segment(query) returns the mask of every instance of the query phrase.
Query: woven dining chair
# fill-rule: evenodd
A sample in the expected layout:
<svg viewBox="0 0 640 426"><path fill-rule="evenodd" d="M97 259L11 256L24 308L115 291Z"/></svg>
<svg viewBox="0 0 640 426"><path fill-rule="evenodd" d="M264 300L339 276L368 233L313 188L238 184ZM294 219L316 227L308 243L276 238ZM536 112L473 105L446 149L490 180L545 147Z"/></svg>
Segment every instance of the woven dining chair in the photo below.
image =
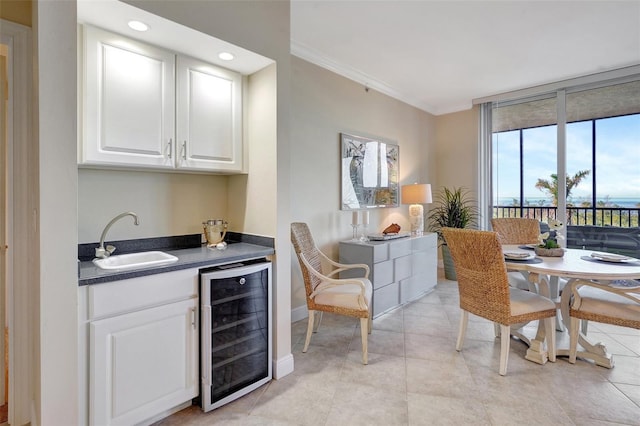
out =
<svg viewBox="0 0 640 426"><path fill-rule="evenodd" d="M569 305L570 327L569 332L570 336L569 363L575 363L577 355L577 350L581 321L585 326L587 321L591 321L625 327L640 329L640 281L637 287L621 288L610 287L606 284L584 281L575 281L566 286L564 291L570 291L571 300ZM586 335L586 327L582 327L582 332Z"/></svg>
<svg viewBox="0 0 640 426"><path fill-rule="evenodd" d="M504 258L498 236L496 232L453 228L443 228L442 232L447 245L449 246L456 270L462 315L460 322L456 350L461 351L465 337L469 312L500 325L501 347L499 374L506 376L510 343L510 325L537 320L544 321L545 333L550 361L555 361L556 356L555 341L555 323L556 307L553 301L536 293L518 289L509 286Z"/></svg>
<svg viewBox="0 0 640 426"><path fill-rule="evenodd" d="M501 244L518 244L522 245L529 244L537 244L540 233L540 223L537 219L523 218L491 218L492 230L498 234ZM528 273L520 271L508 271L508 277L510 285L521 289L534 290L533 284L528 281Z"/></svg>
<svg viewBox="0 0 640 426"><path fill-rule="evenodd" d="M537 219L525 218L492 218L491 221L493 231L498 233L501 244L537 244L540 233L540 223Z"/></svg>
<svg viewBox="0 0 640 426"><path fill-rule="evenodd" d="M369 267L365 264L340 264L330 259L317 248L306 223L291 223L291 240L299 262L304 281L307 305L309 314L306 338L303 353L307 352L314 329L315 313L320 311L320 317L318 321L318 329L323 312L328 312L353 317L360 319L362 350L362 364L368 364L368 353L367 338L372 329L371 301L372 297L372 284L368 278L369 274ZM337 278L339 273L351 269L363 269L362 276L357 278ZM322 271L322 260L334 268L331 272L325 275Z"/></svg>

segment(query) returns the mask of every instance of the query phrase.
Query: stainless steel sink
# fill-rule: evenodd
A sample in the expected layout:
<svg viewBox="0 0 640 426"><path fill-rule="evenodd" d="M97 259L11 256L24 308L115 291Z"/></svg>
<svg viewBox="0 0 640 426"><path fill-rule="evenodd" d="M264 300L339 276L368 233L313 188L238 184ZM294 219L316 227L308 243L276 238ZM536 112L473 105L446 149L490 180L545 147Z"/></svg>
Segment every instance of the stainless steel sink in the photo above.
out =
<svg viewBox="0 0 640 426"><path fill-rule="evenodd" d="M110 256L106 258L94 259L93 263L101 269L110 270L124 270L166 265L176 262L178 259L177 257L161 251L146 251L148 252L143 252Z"/></svg>

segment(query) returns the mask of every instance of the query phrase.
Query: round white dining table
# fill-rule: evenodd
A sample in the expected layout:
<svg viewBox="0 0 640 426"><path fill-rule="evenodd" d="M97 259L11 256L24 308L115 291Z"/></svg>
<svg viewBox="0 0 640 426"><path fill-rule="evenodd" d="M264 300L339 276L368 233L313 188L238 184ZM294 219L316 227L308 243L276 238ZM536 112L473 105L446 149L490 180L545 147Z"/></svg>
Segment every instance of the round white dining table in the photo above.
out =
<svg viewBox="0 0 640 426"><path fill-rule="evenodd" d="M606 283L614 281L635 280L640 279L640 260L632 258L621 261L605 261L592 256L592 253L601 253L589 250L575 249L566 249L563 257L548 257L534 256L534 251L526 246L512 245L503 245L507 269L528 273L528 280L536 285L539 293L559 303L563 323L568 329L569 323L569 305L571 301L570 292L564 292L559 301L558 286L549 286L552 279L561 277L568 280L566 288L578 280L595 281L602 283ZM584 350L578 353L581 357L594 360L597 365L609 368L613 367L613 360L603 344L593 344L586 338L586 328L580 332L579 342ZM545 363L547 354L543 352L542 340L545 338L540 326L536 339L532 340L526 357L534 362ZM515 259L509 257L509 253L529 253L531 258ZM557 349L557 356L568 356L568 349Z"/></svg>

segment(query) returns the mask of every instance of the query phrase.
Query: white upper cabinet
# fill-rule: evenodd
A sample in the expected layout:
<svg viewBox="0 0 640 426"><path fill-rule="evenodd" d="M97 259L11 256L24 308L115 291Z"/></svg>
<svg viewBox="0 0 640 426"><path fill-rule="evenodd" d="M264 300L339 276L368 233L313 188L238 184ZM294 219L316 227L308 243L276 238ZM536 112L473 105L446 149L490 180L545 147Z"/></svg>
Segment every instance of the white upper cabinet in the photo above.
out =
<svg viewBox="0 0 640 426"><path fill-rule="evenodd" d="M84 49L83 122L82 141L79 151L81 164L92 165L174 168L170 150L175 131L175 55L171 52L141 43L87 25L84 29Z"/></svg>
<svg viewBox="0 0 640 426"><path fill-rule="evenodd" d="M206 63L90 26L84 26L82 106L82 127L78 163L84 166L115 167L233 173L243 171L242 150L242 75Z"/></svg>
<svg viewBox="0 0 640 426"><path fill-rule="evenodd" d="M179 146L179 154L177 160L179 168L199 170L221 170L238 171L242 170L242 130L241 126L242 102L242 81L240 75L185 56L177 56L177 142Z"/></svg>

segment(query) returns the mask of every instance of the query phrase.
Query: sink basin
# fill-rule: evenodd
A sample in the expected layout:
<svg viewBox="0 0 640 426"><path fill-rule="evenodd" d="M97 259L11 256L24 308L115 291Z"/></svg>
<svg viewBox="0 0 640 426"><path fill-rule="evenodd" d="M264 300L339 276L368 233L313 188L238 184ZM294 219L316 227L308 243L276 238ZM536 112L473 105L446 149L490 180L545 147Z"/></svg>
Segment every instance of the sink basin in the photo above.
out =
<svg viewBox="0 0 640 426"><path fill-rule="evenodd" d="M159 251L148 251L146 252L117 255L99 259L94 259L93 263L101 269L110 270L123 270L141 268L153 266L160 266L173 263L177 261L178 257Z"/></svg>

